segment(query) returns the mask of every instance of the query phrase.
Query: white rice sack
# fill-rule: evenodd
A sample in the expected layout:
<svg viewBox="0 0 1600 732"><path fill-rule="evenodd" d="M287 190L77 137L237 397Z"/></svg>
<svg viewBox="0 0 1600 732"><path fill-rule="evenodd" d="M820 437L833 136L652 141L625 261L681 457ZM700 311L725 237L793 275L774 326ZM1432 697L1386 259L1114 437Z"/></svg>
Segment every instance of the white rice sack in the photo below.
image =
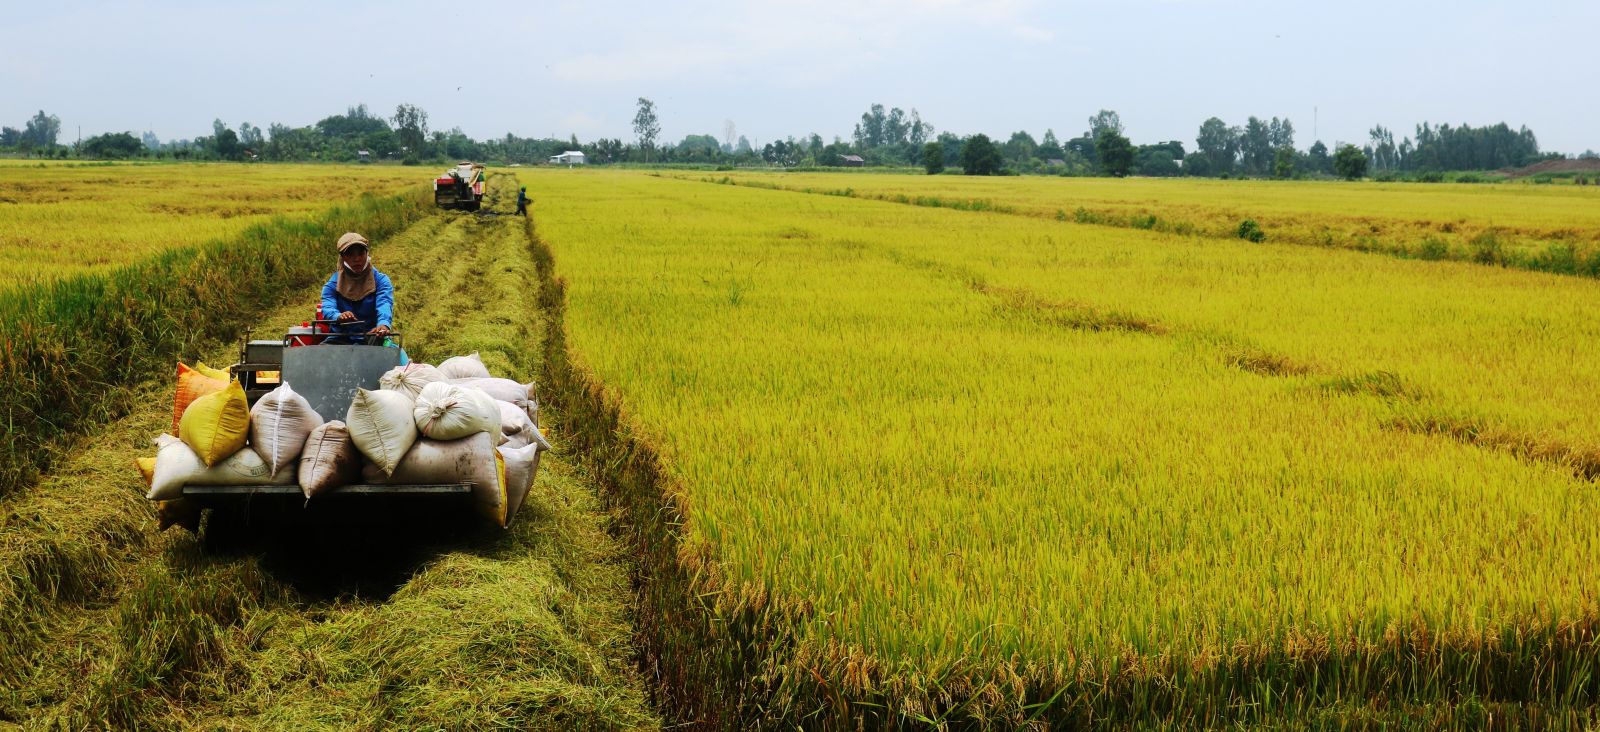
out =
<svg viewBox="0 0 1600 732"><path fill-rule="evenodd" d="M509 402L496 400L500 413L501 430L502 436L499 446L514 449L533 443L536 430L531 419L523 408Z"/></svg>
<svg viewBox="0 0 1600 732"><path fill-rule="evenodd" d="M477 351L465 356L459 356L450 358L438 365L437 370L445 379L470 378L478 377L485 378L492 376L483 363Z"/></svg>
<svg viewBox="0 0 1600 732"><path fill-rule="evenodd" d="M312 408L304 397L294 392L287 382L261 397L251 409L249 433L251 446L266 462L273 473L295 466L305 444L312 432L325 421Z"/></svg>
<svg viewBox="0 0 1600 732"><path fill-rule="evenodd" d="M347 413L345 422L352 441L360 452L386 475L391 475L401 459L417 440L418 435L413 413L413 401L402 393L396 391L359 389Z"/></svg>
<svg viewBox="0 0 1600 732"><path fill-rule="evenodd" d="M523 384L510 379L492 378L451 379L450 383L481 389L497 400L512 403L523 409L536 424L539 405L534 392L534 382Z"/></svg>
<svg viewBox="0 0 1600 732"><path fill-rule="evenodd" d="M506 487L504 462L487 432L476 432L466 438L446 441L423 438L418 440L385 482L392 484L433 484L470 483L479 513L503 527L506 523Z"/></svg>
<svg viewBox="0 0 1600 732"><path fill-rule="evenodd" d="M505 527L511 524L530 490L536 474L541 454L545 449L535 443L518 448L510 448L503 446L498 449L505 466L506 497L507 501Z"/></svg>
<svg viewBox="0 0 1600 732"><path fill-rule="evenodd" d="M427 384L447 380L433 365L418 363L411 363L389 370L380 379L380 389L402 392L414 400Z"/></svg>
<svg viewBox="0 0 1600 732"><path fill-rule="evenodd" d="M155 439L158 450L156 464L147 498L151 500L170 500L181 498L184 485L246 486L251 485L287 485L295 482L295 470L285 470L273 475L264 460L251 448L245 447L208 468L191 448L176 437L164 434Z"/></svg>
<svg viewBox="0 0 1600 732"><path fill-rule="evenodd" d="M319 494L351 483L360 477L361 471L360 455L351 439L346 423L335 420L324 424L312 432L306 443L300 459L297 473L299 485L308 500Z"/></svg>
<svg viewBox="0 0 1600 732"><path fill-rule="evenodd" d="M423 436L437 440L451 440L464 438L478 432L488 432L492 438L492 445L499 443L501 436L499 408L492 397L480 390L448 383L434 383L427 386L418 394L413 411L415 425Z"/></svg>

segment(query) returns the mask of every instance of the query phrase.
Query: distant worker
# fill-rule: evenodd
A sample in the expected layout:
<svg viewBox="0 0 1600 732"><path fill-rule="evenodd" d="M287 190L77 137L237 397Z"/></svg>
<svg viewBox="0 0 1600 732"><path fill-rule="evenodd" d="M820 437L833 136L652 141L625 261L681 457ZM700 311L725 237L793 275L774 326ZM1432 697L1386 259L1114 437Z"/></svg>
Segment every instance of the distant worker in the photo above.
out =
<svg viewBox="0 0 1600 732"><path fill-rule="evenodd" d="M526 187L522 186L518 191L516 215L526 216L526 209L529 199L526 192Z"/></svg>
<svg viewBox="0 0 1600 732"><path fill-rule="evenodd" d="M382 344L391 331L394 293L390 278L373 268L370 261L368 241L360 234L352 232L342 235L337 242L340 263L337 270L323 286L320 311L323 319L339 321L330 328L334 334L323 342L331 344Z"/></svg>

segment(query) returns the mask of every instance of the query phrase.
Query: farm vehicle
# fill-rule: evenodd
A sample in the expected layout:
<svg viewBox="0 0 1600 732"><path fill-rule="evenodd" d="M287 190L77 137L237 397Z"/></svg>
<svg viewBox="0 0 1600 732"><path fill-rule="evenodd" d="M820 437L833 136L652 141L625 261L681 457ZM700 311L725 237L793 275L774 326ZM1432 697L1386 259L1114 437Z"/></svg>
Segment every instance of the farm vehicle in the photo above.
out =
<svg viewBox="0 0 1600 732"><path fill-rule="evenodd" d="M434 180L434 194L436 205L442 208L472 211L478 210L485 193L486 173L484 166L467 161L460 161L455 168L448 169Z"/></svg>
<svg viewBox="0 0 1600 732"><path fill-rule="evenodd" d="M538 451L549 447L538 432L537 405L529 385L517 385L509 379L471 378L470 382L504 382L482 388L491 406L501 399L525 430L504 427L498 414L493 438L480 432L467 438L431 442L420 438L388 476L360 457L361 469L346 474L348 479L312 495L302 466L300 480L258 481L254 484L215 484L201 479L182 487L181 496L194 511L211 510L203 536L207 547L222 549L310 534L340 534L369 527L416 527L430 538L476 531L489 524L509 525L527 493L537 467ZM291 328L281 339L255 340L246 335L240 346L239 360L227 370L243 392L254 422L258 402L275 397L286 384L325 424L340 421L357 430L354 404L379 391L394 396L392 376L426 365L406 366L401 335L347 337L332 331L337 321L313 320ZM532 460L519 471L511 470L515 454ZM407 467L412 457L423 458L422 469ZM518 444L537 443L532 451L514 449ZM522 442L508 441L514 431ZM408 397L420 404L422 397Z"/></svg>

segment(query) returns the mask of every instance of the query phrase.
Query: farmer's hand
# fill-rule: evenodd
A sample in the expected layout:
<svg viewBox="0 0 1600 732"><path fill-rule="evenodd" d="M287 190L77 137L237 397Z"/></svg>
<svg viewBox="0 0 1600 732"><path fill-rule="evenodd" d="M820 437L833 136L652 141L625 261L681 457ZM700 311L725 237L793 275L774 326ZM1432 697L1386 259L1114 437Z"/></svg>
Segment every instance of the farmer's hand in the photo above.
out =
<svg viewBox="0 0 1600 732"><path fill-rule="evenodd" d="M347 322L356 320L357 316L351 311L346 311L339 314L337 320L340 322Z"/></svg>
<svg viewBox="0 0 1600 732"><path fill-rule="evenodd" d="M389 326L380 324L370 331L371 335L382 337L386 336L390 334L390 330Z"/></svg>

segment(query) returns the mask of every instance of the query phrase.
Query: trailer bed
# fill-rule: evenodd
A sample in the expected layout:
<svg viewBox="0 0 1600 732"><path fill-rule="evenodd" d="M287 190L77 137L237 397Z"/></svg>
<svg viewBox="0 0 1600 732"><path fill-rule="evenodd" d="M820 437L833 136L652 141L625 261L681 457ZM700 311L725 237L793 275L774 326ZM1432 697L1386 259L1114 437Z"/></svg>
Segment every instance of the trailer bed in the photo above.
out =
<svg viewBox="0 0 1600 732"><path fill-rule="evenodd" d="M303 492L297 484L283 485L222 486L204 485L188 485L183 488L183 497L194 501L200 505L210 507L218 504L245 501L259 497L267 500L293 498L304 500ZM384 497L446 497L471 495L471 485L466 483L448 484L405 484L397 485L375 484L358 484L342 486L317 496L318 501L328 498L379 496Z"/></svg>

